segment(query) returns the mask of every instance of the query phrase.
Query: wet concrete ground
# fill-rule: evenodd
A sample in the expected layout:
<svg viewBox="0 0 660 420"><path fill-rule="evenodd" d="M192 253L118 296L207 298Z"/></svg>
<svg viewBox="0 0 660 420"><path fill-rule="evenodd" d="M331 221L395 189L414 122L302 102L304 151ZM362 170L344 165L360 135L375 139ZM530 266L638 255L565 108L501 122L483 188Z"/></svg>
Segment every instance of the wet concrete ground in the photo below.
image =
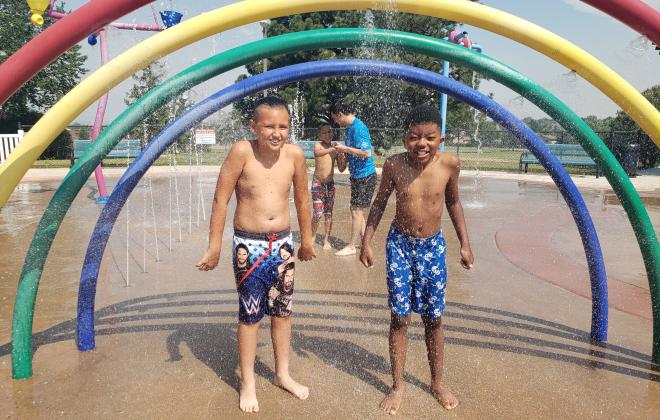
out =
<svg viewBox="0 0 660 420"><path fill-rule="evenodd" d="M211 273L199 273L194 266L205 250L208 228L197 200L200 185L207 218L216 176L213 172L193 173L192 195L188 173L180 172L175 186L165 173L152 176L158 243L156 250L148 182L134 192L128 212L122 213L105 254L97 295L97 350L79 354L74 343L77 290L82 259L100 208L92 201L96 187L91 179L75 201L56 238L41 281L34 323L34 378L17 381L11 379L11 318L16 286L26 251L41 214L60 181L23 183L0 214L0 412L3 418L89 417L114 418L230 418L239 417L236 342L236 298L228 253L223 253L221 266ZM557 277L579 285L588 275L579 236L562 197L554 187L527 182L465 177L460 186L476 263L471 273L460 268L456 236L446 215L443 222L448 244L448 307L443 319L446 333L445 380L461 402L451 413L441 408L429 393L430 378L419 317L411 328L406 379L409 385L399 418L657 418L660 405L660 367L650 364L652 322L649 317L631 310L610 308L608 345L589 344L591 301L550 281ZM311 388L311 399L301 402L271 384L274 365L268 330L260 333L257 368L260 411L254 418L386 418L376 409L390 383L387 338L389 312L387 308L384 263L366 270L355 257L336 257L317 246L318 258L297 268L291 364L294 377ZM599 234L610 281L622 283L635 290L635 307L651 309L646 278L639 250L623 209L611 199L611 191L584 189L583 193ZM332 244L339 249L349 235L348 183L345 176L339 176ZM378 261L384 261L384 240L393 213L390 205L373 242ZM660 226L660 208L650 192L647 209L655 226ZM551 273L539 272L549 261L557 267ZM231 228L226 228L223 244L229 250ZM511 246L512 237L528 241L522 246Z"/></svg>

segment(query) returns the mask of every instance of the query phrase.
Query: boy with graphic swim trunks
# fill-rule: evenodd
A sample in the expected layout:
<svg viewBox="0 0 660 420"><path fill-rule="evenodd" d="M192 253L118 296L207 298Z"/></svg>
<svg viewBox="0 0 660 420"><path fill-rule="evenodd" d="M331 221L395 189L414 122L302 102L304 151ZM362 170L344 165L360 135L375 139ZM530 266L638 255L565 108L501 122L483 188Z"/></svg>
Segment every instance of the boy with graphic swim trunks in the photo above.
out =
<svg viewBox="0 0 660 420"><path fill-rule="evenodd" d="M314 239L322 216L325 216L323 249L326 250L332 249L329 240L332 224L332 214L334 203L335 192L334 179L334 166L337 161L339 170L343 172L346 167L346 163L344 159L337 160L337 154L335 146L332 141L333 135L333 128L328 124L322 124L318 130L318 136L320 141L316 143L314 147L315 165L311 189L311 193L313 206L312 227L312 235Z"/></svg>
<svg viewBox="0 0 660 420"><path fill-rule="evenodd" d="M370 242L381 219L389 197L394 190L396 194L396 212L386 242L386 266L391 318L389 341L393 381L392 389L379 406L390 415L396 414L401 404L405 387L403 376L407 347L407 331L412 311L420 314L424 324L428 357L431 371L433 395L444 408L453 410L458 404L458 400L442 382L444 339L441 318L445 306L446 272L446 245L440 225L443 206L446 206L461 245L460 253L462 266L467 269L472 268L474 259L470 246L462 206L459 199L458 180L460 169L459 159L450 153L438 152L438 148L443 140L440 134L441 116L435 107L423 105L413 109L406 119L404 126L406 131L404 141L406 152L392 156L384 163L380 187L369 214L360 257L363 264L368 267L373 266L373 253Z"/></svg>
<svg viewBox="0 0 660 420"><path fill-rule="evenodd" d="M284 246L293 252L292 236L290 230L289 194L293 183L295 204L301 235L301 246L298 251L298 260L307 261L315 257L312 241L306 162L301 148L287 143L290 126L290 117L286 102L277 97L267 97L256 101L250 121L250 128L256 137L256 141L240 141L232 147L223 164L218 178L210 222L209 248L196 266L203 271L213 270L218 264L228 204L234 190L236 194L236 209L234 213L234 268L249 262L250 266L237 280L239 299L238 349L241 374L239 406L243 412L259 412L256 395L254 370L259 322L265 314L271 315L271 334L275 356L275 384L303 400L309 396L308 388L294 381L289 374L289 359L291 328L290 311L270 312L267 304L269 290L277 281L279 265L285 262L278 251ZM287 290L293 291L293 276ZM237 252L247 248L247 253Z"/></svg>

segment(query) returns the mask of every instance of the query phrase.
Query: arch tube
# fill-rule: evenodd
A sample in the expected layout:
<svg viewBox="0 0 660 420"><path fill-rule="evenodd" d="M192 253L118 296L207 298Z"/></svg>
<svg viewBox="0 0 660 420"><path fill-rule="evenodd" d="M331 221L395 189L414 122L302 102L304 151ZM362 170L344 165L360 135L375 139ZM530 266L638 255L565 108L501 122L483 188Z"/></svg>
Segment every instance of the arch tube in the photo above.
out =
<svg viewBox="0 0 660 420"><path fill-rule="evenodd" d="M660 46L660 14L657 10L640 0L580 0L604 12L628 26L643 35L649 38L655 45Z"/></svg>
<svg viewBox="0 0 660 420"><path fill-rule="evenodd" d="M563 38L541 27L510 14L480 4L462 0L397 0L390 3L379 0L287 0L281 1L245 0L200 15L159 33L136 45L95 72L68 93L35 124L0 169L0 207L4 206L14 188L32 164L61 131L78 115L104 93L135 72L145 67L154 61L195 41L238 26L264 19L294 14L333 10L371 9L394 8L398 11L438 17L457 21L483 28L527 45L576 72L608 96L635 120L656 144L660 146L660 112L631 85L616 73L594 57Z"/></svg>
<svg viewBox="0 0 660 420"><path fill-rule="evenodd" d="M307 49L353 47L366 40L394 44L409 51L449 60L477 71L509 87L538 106L551 116L579 141L592 158L599 164L627 213L640 246L651 285L658 282L658 247L655 232L640 197L613 155L588 125L550 92L510 67L489 57L438 39L410 33L381 30L370 31L356 28L318 30L287 34L258 41L226 51L190 67L151 90L116 118L76 162L58 188L43 214L28 250L20 280L16 306L22 309L14 315L14 335L31 334L31 320L38 285L49 250L63 218L79 190L107 153L144 118L168 100L193 86L223 72L262 58ZM606 328L593 329L607 300L593 299L592 339L606 341ZM589 266L593 297L600 296L599 290L605 287L602 278ZM654 310L655 325L660 325L656 304ZM652 294L653 302L659 302L657 294Z"/></svg>
<svg viewBox="0 0 660 420"><path fill-rule="evenodd" d="M89 35L95 33L116 19L152 1L153 0L92 0L65 16L24 45L0 65L0 72L3 76L3 80L0 86L0 106L39 71L73 46L84 39Z"/></svg>
<svg viewBox="0 0 660 420"><path fill-rule="evenodd" d="M426 88L445 92L479 109L508 130L536 155L555 181L568 204L582 234L589 236L589 242L595 249L590 248L588 258L602 258L595 230L582 197L559 161L533 131L504 108L486 96L460 83L432 72L405 65L378 61L362 60L329 60L294 65L273 70L244 80L222 90L202 101L186 112L157 135L129 167L118 182L107 204L102 210L89 243L81 276L77 337L79 348L89 349L94 347L94 293L102 256L114 224L123 206L133 189L155 160L182 134L197 123L221 108L241 98L268 88L311 78L335 76L363 76L368 75L392 78L416 84Z"/></svg>

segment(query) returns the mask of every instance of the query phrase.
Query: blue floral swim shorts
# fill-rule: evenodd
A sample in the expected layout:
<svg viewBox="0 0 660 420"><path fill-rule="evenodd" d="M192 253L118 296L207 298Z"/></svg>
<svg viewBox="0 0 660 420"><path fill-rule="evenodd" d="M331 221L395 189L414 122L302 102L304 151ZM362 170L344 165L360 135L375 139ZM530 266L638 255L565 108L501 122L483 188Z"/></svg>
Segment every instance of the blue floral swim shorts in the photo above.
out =
<svg viewBox="0 0 660 420"><path fill-rule="evenodd" d="M426 238L416 238L401 232L392 224L386 242L386 265L388 289L388 303L393 313L401 317L407 316L413 311L426 318L437 318L441 316L445 306L446 275L446 243L441 230L433 236Z"/></svg>

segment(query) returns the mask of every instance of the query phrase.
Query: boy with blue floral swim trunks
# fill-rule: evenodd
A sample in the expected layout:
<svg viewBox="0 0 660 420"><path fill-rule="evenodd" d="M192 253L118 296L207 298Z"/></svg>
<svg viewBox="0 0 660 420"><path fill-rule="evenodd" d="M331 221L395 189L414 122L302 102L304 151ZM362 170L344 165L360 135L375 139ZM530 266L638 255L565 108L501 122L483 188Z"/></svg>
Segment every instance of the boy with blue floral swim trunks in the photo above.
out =
<svg viewBox="0 0 660 420"><path fill-rule="evenodd" d="M271 335L275 356L275 384L303 400L309 396L309 389L293 380L289 374L289 363L294 264L293 245L290 224L289 197L292 185L301 238L297 258L304 262L316 257L312 242L307 170L304 152L297 146L288 144L290 117L286 102L276 97L266 97L256 101L250 120L250 128L257 140L238 142L231 148L220 170L211 215L208 250L196 266L202 271L214 270L219 260L229 200L235 192L236 207L233 217L234 234L233 243L233 264L239 303L238 348L241 376L239 406L243 412L259 412L254 371L259 323L265 314L271 316ZM278 303L269 305L269 300Z"/></svg>
<svg viewBox="0 0 660 420"><path fill-rule="evenodd" d="M424 104L413 109L407 117L404 126L406 131L404 141L406 152L392 156L384 163L380 187L368 217L360 258L363 264L368 267L373 266L373 253L370 242L381 219L389 197L394 190L396 194L396 212L386 241L386 266L391 318L389 338L390 358L392 366L393 387L379 407L389 414L395 415L401 404L405 387L403 375L407 349L407 331L412 312L420 313L424 324L428 356L432 379L432 394L445 409L454 409L458 404L458 400L441 381L443 368L444 339L441 318L445 306L446 272L446 245L440 225L443 207L446 206L461 245L460 253L462 266L467 269L472 268L474 259L470 246L462 206L459 199L458 182L460 163L457 157L449 153L438 152L438 148L443 140L440 133L441 117L437 108Z"/></svg>

